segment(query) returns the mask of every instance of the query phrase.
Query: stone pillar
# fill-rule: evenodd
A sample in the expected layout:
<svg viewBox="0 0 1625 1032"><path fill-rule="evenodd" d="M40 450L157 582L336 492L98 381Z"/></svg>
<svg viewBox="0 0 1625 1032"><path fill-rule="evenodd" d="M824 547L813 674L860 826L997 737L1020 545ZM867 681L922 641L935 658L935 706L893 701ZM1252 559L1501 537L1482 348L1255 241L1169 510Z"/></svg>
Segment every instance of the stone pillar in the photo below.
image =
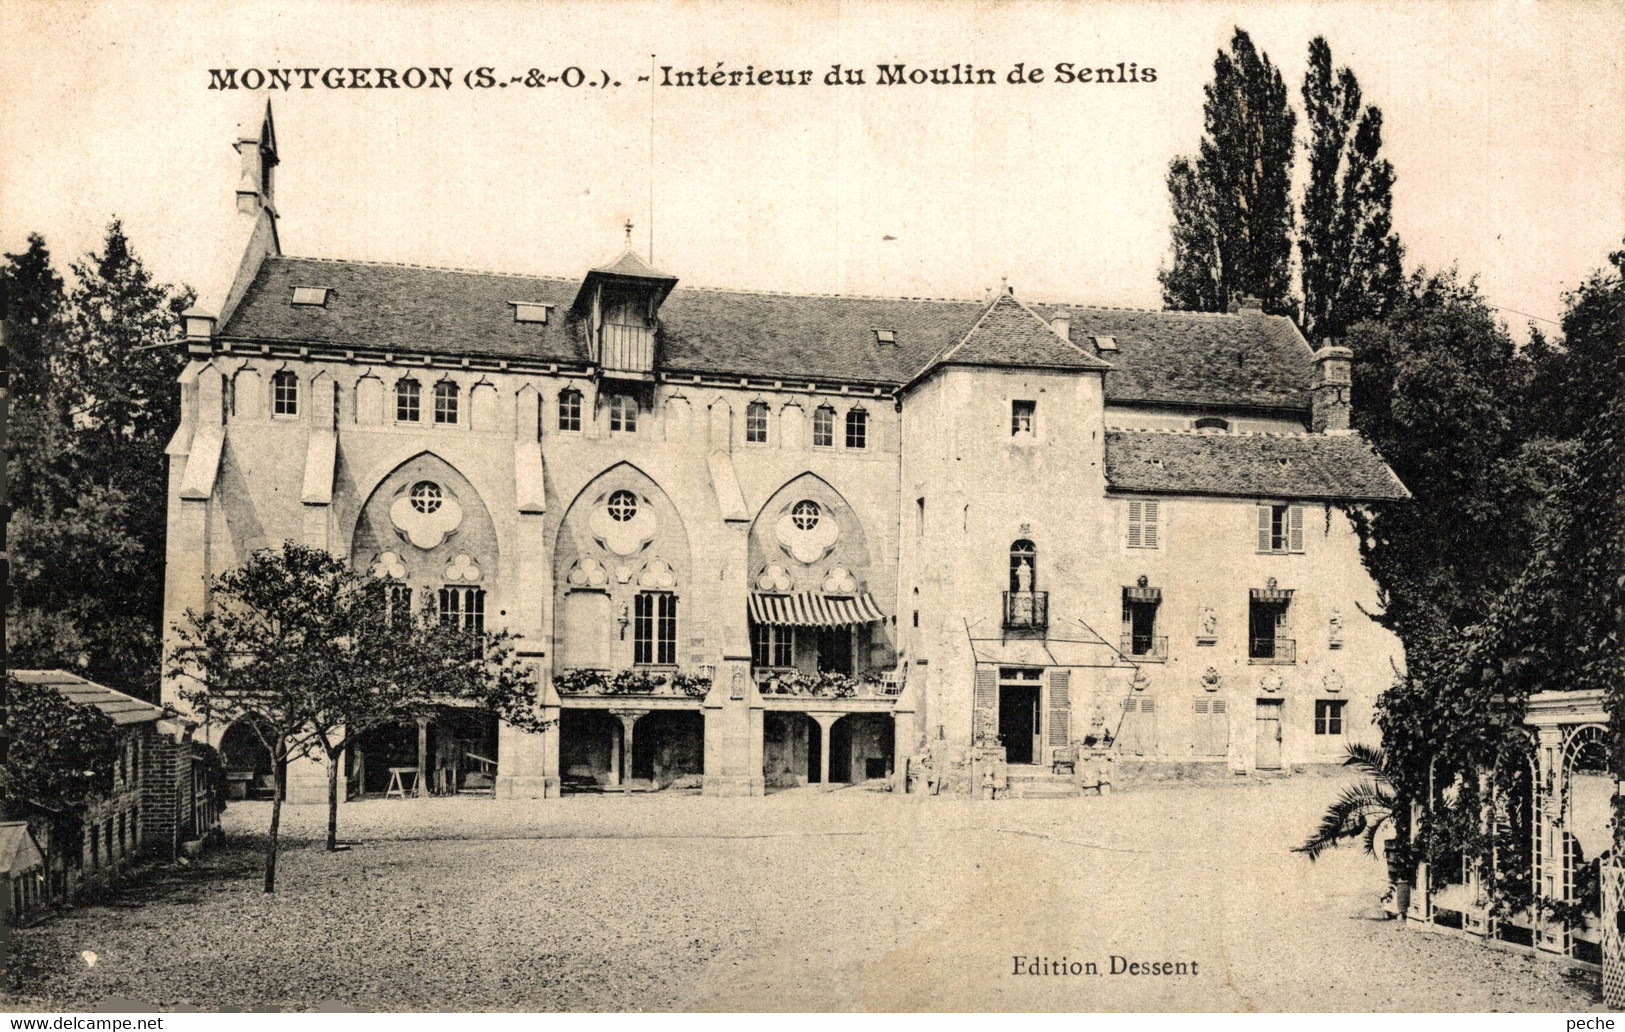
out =
<svg viewBox="0 0 1625 1032"><path fill-rule="evenodd" d="M425 781L427 769L428 730L430 719L426 716L419 715L417 719L418 737L417 760L417 769L414 790L417 797L422 798L426 796Z"/></svg>
<svg viewBox="0 0 1625 1032"><path fill-rule="evenodd" d="M557 798L560 791L560 708L544 704L541 708L542 719L550 724L541 732L527 732L502 721L498 728L498 774L495 787L496 798Z"/></svg>
<svg viewBox="0 0 1625 1032"><path fill-rule="evenodd" d="M607 785L612 786L619 786L623 783L621 777L622 755L622 740L624 736L624 725L623 734L618 736L611 732L608 778Z"/></svg>
<svg viewBox="0 0 1625 1032"><path fill-rule="evenodd" d="M638 719L647 714L649 710L617 710L613 713L620 721L623 729L622 742L622 755L624 767L620 783L629 785L633 778L635 725Z"/></svg>
<svg viewBox="0 0 1625 1032"><path fill-rule="evenodd" d="M820 779L818 783L821 790L827 791L830 785L829 763L830 755L830 731L834 723L846 714L836 712L811 712L807 714L819 723L820 729Z"/></svg>
<svg viewBox="0 0 1625 1032"><path fill-rule="evenodd" d="M1537 894L1553 900L1568 901L1564 890L1564 860L1562 816L1560 810L1564 736L1561 727L1548 727L1539 730L1537 754L1539 782L1536 787L1538 812L1537 836L1540 846L1535 876ZM1536 918L1535 945L1541 951L1560 954L1567 953L1567 929L1561 922Z"/></svg>
<svg viewBox="0 0 1625 1032"><path fill-rule="evenodd" d="M718 666L711 690L705 700L702 711L705 719L705 772L702 793L709 796L760 796L766 792L763 765L763 708L759 693L749 677L750 657L746 655L726 655Z"/></svg>
<svg viewBox="0 0 1625 1032"><path fill-rule="evenodd" d="M893 758L892 787L894 792L902 793L907 791L908 762L915 749L914 711L894 710L892 715L893 729Z"/></svg>

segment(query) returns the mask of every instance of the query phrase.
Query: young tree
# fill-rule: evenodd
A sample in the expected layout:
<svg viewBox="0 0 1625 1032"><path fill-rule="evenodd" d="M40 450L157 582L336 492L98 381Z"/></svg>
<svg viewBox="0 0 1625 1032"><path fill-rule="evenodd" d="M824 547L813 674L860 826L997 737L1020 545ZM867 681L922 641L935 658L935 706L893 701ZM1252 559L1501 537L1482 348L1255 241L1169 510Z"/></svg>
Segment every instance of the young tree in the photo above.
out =
<svg viewBox="0 0 1625 1032"><path fill-rule="evenodd" d="M9 817L23 817L37 807L55 813L52 841L58 843L78 843L85 811L92 800L111 791L118 750L118 728L99 708L72 703L50 685L19 681L8 673L5 679L4 721L6 746L0 766L0 811Z"/></svg>
<svg viewBox="0 0 1625 1032"><path fill-rule="evenodd" d="M1302 328L1308 340L1341 339L1348 327L1363 319L1381 319L1403 292L1402 247L1392 228L1391 196L1394 174L1391 164L1380 157L1382 113L1375 105L1362 106L1361 90L1353 71L1345 66L1333 72L1331 51L1324 37L1317 37L1309 44L1309 62L1301 92L1310 136L1306 144L1310 175L1303 198L1301 235L1298 242L1303 300Z"/></svg>
<svg viewBox="0 0 1625 1032"><path fill-rule="evenodd" d="M512 634L440 624L429 609L417 614L392 612L386 584L325 551L288 542L278 549L258 550L243 567L219 576L212 587L213 608L206 614L189 613L179 632L184 645L174 669L194 681L182 694L194 707L233 717L254 717L283 760L320 754L328 767L328 850L337 850L339 778L346 750L362 733L449 705L478 706L521 728L540 731L545 725L536 702L537 686L530 668L515 657ZM279 786L273 806L271 842L267 860L267 891L273 891L276 841L282 791Z"/></svg>
<svg viewBox="0 0 1625 1032"><path fill-rule="evenodd" d="M1195 161L1183 156L1172 161L1167 178L1173 209L1173 263L1159 272L1166 308L1223 312L1232 299L1245 295L1259 297L1268 313L1296 314L1291 281L1292 235L1295 217L1290 196L1296 121L1280 72L1238 26L1227 51L1218 52L1212 81L1205 87L1204 132Z"/></svg>

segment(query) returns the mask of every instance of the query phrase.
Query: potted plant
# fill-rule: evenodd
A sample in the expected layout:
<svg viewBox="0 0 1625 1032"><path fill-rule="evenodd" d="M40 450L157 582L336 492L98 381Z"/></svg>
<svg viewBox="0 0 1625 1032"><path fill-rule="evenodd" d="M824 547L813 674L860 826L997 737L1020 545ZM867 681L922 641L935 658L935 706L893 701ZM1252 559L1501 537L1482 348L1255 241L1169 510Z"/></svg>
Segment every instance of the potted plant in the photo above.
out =
<svg viewBox="0 0 1625 1032"><path fill-rule="evenodd" d="M1324 851L1359 837L1368 856L1377 857L1376 839L1385 829L1395 832L1384 848L1392 897L1401 919L1408 909L1416 861L1407 836L1403 834L1403 803L1398 796L1388 772L1388 759L1383 749L1357 744L1350 744L1343 765L1359 769L1368 779L1345 788L1324 814L1318 826L1305 842L1293 851L1304 853L1312 862Z"/></svg>

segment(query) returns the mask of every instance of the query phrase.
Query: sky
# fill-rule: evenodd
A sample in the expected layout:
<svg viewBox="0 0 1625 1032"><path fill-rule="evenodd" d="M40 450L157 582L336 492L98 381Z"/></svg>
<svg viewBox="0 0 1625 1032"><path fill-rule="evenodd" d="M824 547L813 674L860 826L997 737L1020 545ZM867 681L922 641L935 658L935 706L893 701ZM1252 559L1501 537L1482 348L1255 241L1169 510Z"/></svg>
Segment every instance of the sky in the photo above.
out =
<svg viewBox="0 0 1625 1032"><path fill-rule="evenodd" d="M634 245L687 285L798 292L975 298L1004 279L1025 299L1158 308L1157 268L1169 258L1167 164L1195 150L1213 57L1239 24L1281 68L1297 108L1308 39L1321 33L1384 113L1385 152L1397 170L1393 213L1411 265L1459 265L1519 332L1529 316L1557 320L1563 297L1625 239L1625 6L1616 2L1273 3L522 3L105 3L12 1L0 56L0 249L15 253L40 231L61 264L95 246L114 214L159 278L204 287L236 267L234 127L271 98L278 135L280 236L285 253L575 277L620 252L631 219ZM412 67L493 68L501 78L579 67L621 86L411 90L209 91L211 67ZM635 81L661 67L714 69L812 69L809 87L662 87ZM875 66L902 63L911 69L970 64L997 72L996 86L878 85ZM1155 68L1155 83L1055 82L1057 64ZM825 87L819 81L832 64L865 70L864 86ZM1046 71L1043 83L1007 84L1016 63Z"/></svg>

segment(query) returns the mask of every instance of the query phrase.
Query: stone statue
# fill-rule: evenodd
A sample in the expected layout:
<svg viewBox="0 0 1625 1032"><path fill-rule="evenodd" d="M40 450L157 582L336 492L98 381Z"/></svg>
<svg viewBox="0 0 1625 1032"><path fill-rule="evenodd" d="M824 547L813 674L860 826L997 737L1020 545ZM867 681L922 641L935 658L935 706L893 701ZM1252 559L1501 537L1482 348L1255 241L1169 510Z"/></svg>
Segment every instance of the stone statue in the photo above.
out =
<svg viewBox="0 0 1625 1032"><path fill-rule="evenodd" d="M1020 559L1015 570L1016 587L1018 592L1025 593L1032 591L1032 570L1030 562L1025 559Z"/></svg>

